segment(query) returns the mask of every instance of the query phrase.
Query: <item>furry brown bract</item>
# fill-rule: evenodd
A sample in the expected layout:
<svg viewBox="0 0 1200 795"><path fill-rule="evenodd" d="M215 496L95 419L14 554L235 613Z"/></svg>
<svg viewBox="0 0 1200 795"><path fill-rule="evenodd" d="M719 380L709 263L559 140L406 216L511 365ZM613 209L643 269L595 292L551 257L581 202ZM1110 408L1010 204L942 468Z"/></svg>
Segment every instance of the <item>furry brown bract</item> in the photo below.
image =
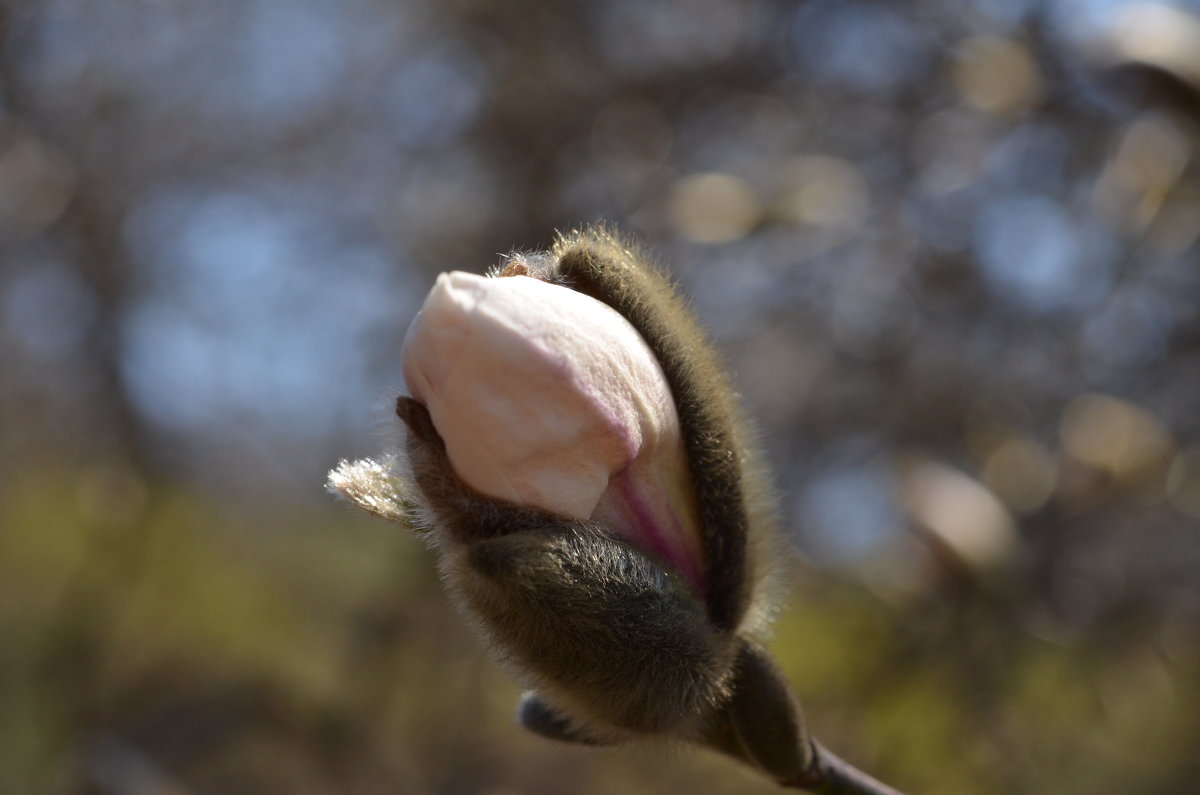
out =
<svg viewBox="0 0 1200 795"><path fill-rule="evenodd" d="M667 277L634 247L601 227L560 238L551 254L558 261L558 275L573 287L613 306L640 332L659 358L676 401L687 448L701 519L709 575L708 610L714 623L724 629L755 633L765 630L779 594L780 562L786 556L779 540L773 491L754 436L741 414L729 376L701 327Z"/></svg>
<svg viewBox="0 0 1200 795"><path fill-rule="evenodd" d="M514 672L531 687L518 713L526 728L552 738L593 744L662 736L706 744L756 767L783 783L795 780L811 767L813 752L797 702L762 644L775 599L781 550L766 474L724 368L687 306L667 278L631 246L604 228L592 228L561 237L547 254L514 254L492 277L527 276L577 291L608 305L633 326L652 351L669 386L678 415L702 551L703 577L693 580L596 519L572 518L482 495L458 478L428 409L411 397L399 397L396 412L408 430L405 448L386 466L370 462L344 463L330 475L331 488L376 514L428 530L448 589L458 607Z"/></svg>

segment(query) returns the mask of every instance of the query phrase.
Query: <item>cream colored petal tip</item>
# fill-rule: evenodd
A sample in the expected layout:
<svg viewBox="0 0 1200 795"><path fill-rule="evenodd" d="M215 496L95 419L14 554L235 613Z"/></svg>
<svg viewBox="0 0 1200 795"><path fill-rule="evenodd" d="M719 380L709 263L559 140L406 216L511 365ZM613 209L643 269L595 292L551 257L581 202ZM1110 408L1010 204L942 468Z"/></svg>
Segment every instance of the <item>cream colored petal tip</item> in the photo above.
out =
<svg viewBox="0 0 1200 795"><path fill-rule="evenodd" d="M369 459L352 461L342 460L328 475L326 487L331 493L342 496L364 510L381 518L411 526L409 507L412 503L410 491L405 482L394 474L393 470L387 463Z"/></svg>

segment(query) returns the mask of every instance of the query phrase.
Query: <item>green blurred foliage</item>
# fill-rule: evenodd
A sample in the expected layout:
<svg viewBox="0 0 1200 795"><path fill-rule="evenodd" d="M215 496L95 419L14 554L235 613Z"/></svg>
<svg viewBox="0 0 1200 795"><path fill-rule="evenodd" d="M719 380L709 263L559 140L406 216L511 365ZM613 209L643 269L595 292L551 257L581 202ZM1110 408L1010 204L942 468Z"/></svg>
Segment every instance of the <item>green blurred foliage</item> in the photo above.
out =
<svg viewBox="0 0 1200 795"><path fill-rule="evenodd" d="M726 760L702 752L664 747L596 751L560 745L526 735L512 724L518 686L484 654L444 600L427 549L394 526L339 510L275 517L270 527L223 514L223 507L170 483L144 483L128 470L30 472L4 490L0 506L0 629L0 793L555 793L770 792L774 789ZM804 576L779 621L774 646L825 743L908 791L934 794L1171 792L1194 759L1200 712L1196 638L1181 639L1169 653L1138 646L1097 648L1094 642L1051 642L1004 618L1001 602L983 594L950 602L928 593L897 602L836 578Z"/></svg>

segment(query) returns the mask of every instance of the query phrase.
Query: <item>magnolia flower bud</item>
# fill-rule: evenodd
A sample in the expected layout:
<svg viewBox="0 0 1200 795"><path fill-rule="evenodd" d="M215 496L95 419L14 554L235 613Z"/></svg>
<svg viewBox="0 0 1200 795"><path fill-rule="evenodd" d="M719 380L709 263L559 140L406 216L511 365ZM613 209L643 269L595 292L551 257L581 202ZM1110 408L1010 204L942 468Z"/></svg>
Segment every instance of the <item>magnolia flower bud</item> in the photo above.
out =
<svg viewBox="0 0 1200 795"><path fill-rule="evenodd" d="M403 361L411 397L400 396L396 409L408 432L405 447L379 461L344 462L330 474L329 487L376 515L429 532L448 591L502 659L533 688L521 702L519 717L525 728L554 739L595 744L657 735L700 743L752 765L786 786L834 786L829 792L869 791L837 788L849 775L807 735L799 705L760 641L771 610L773 562L779 558L771 500L727 378L697 325L668 282L603 229L564 237L547 255L515 256L496 279L455 272L441 276L405 339Z"/></svg>
<svg viewBox="0 0 1200 795"><path fill-rule="evenodd" d="M584 294L526 276L487 278L459 271L441 275L406 335L403 354L405 378L414 398L428 409L455 472L469 486L485 495L579 520L598 518L624 539L662 559L700 589L703 583L701 546L675 403L657 359L636 330L614 309Z"/></svg>

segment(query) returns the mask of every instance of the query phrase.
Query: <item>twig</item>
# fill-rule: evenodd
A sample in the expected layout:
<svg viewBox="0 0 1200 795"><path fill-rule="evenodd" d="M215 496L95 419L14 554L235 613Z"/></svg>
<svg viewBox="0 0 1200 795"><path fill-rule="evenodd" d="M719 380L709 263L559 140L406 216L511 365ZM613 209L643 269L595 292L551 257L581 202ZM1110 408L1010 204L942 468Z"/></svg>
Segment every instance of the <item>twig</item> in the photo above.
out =
<svg viewBox="0 0 1200 795"><path fill-rule="evenodd" d="M825 748L818 741L812 740L813 760L808 770L803 776L793 781L786 782L783 787L806 790L817 795L904 795L901 792L879 781L840 758Z"/></svg>

